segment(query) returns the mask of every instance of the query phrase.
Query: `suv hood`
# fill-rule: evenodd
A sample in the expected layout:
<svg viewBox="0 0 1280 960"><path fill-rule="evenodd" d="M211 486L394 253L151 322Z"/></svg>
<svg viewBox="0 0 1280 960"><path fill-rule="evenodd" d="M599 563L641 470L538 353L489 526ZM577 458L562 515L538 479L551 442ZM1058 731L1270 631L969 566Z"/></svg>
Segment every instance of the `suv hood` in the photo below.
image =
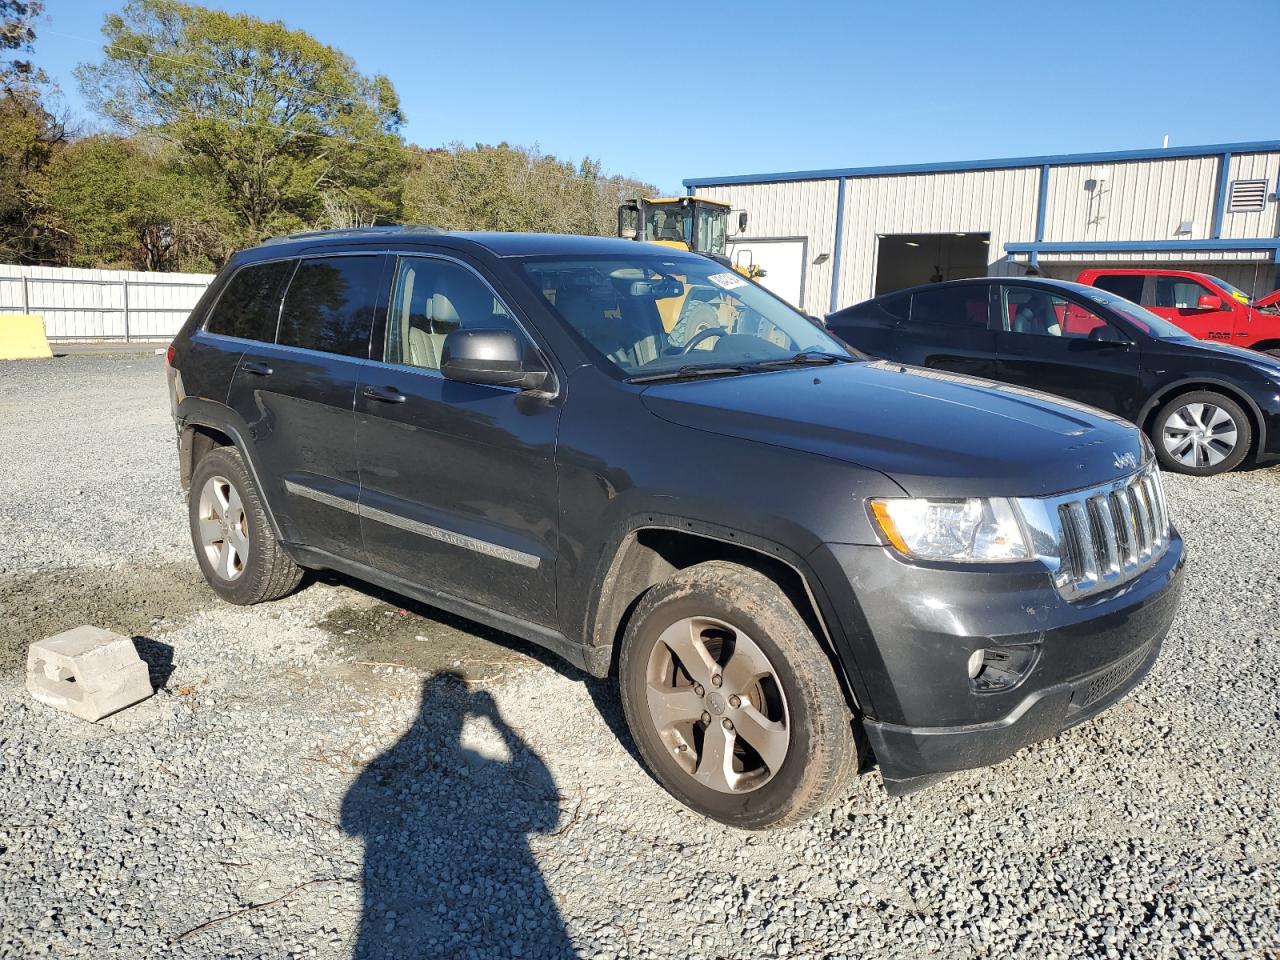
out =
<svg viewBox="0 0 1280 960"><path fill-rule="evenodd" d="M1024 389L961 375L879 361L801 368L718 379L655 384L642 391L643 403L656 416L678 425L838 459L885 473L912 496L1034 496L1061 492L1112 480L1133 472L1147 456L1137 427L1099 410Z"/></svg>
<svg viewBox="0 0 1280 960"><path fill-rule="evenodd" d="M1270 294L1254 302L1253 305L1256 308L1267 308L1280 306L1280 290L1276 290Z"/></svg>

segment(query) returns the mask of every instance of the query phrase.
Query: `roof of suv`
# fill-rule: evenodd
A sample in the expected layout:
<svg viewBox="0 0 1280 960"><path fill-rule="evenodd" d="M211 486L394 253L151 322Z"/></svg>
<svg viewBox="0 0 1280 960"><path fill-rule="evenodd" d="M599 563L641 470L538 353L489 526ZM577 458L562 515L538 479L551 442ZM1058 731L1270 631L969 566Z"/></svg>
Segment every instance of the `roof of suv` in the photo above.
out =
<svg viewBox="0 0 1280 960"><path fill-rule="evenodd" d="M502 257L541 255L621 255L634 256L637 252L635 241L608 237L597 237L563 234L499 232L445 231L426 225L406 225L295 233L267 240L260 246L274 249L323 246L340 246L356 242L375 240L382 241L408 240L457 247L469 242L483 247L495 255ZM667 249L667 253L677 255L684 251ZM656 246L645 252L659 252Z"/></svg>

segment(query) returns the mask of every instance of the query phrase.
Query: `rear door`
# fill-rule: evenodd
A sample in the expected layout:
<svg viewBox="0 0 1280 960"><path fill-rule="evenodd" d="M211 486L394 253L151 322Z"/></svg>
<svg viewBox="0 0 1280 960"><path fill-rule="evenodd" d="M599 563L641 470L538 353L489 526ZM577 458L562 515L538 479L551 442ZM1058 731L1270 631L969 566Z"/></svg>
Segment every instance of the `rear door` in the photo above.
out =
<svg viewBox="0 0 1280 960"><path fill-rule="evenodd" d="M508 329L532 351L537 348L489 282L471 265L449 256L422 254L396 257L385 335L374 354L384 358L363 368L355 400L364 540L370 565L411 583L548 627L557 627L555 584L558 524L555 442L561 409L559 398L445 379L439 371L442 346L448 333L461 327Z"/></svg>
<svg viewBox="0 0 1280 960"><path fill-rule="evenodd" d="M984 283L956 283L918 289L912 295L908 318L899 323L895 337L895 359L922 366L993 379L996 375L996 351L995 334L989 323L991 285Z"/></svg>
<svg viewBox="0 0 1280 960"><path fill-rule="evenodd" d="M1234 300L1192 278L1171 274L1157 274L1154 278L1152 302L1148 307L1154 313L1169 320L1198 338L1226 342L1232 342L1236 315ZM1201 306L1201 297L1207 297L1217 301L1219 305L1217 309Z"/></svg>
<svg viewBox="0 0 1280 960"><path fill-rule="evenodd" d="M250 344L244 351L227 401L248 424L255 460L285 539L357 562L363 559L363 547L358 514L359 477L356 459L354 399L360 369L366 363L386 258L384 253L303 257L296 262L283 299L275 343Z"/></svg>
<svg viewBox="0 0 1280 960"><path fill-rule="evenodd" d="M1136 344L1122 331L1081 302L1044 287L1009 283L999 285L998 312L1004 328L996 334L998 347L997 378L1002 381L1079 401L1133 420L1138 411L1141 354Z"/></svg>

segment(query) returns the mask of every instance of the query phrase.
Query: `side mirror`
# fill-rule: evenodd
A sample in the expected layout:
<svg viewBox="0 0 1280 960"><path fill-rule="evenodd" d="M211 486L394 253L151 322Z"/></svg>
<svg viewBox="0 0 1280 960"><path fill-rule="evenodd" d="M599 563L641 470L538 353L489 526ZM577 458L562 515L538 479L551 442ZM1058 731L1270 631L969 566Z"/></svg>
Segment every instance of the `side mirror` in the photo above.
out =
<svg viewBox="0 0 1280 960"><path fill-rule="evenodd" d="M638 204L634 202L628 202L619 206L618 211L617 236L622 239L637 240L639 233L639 211Z"/></svg>
<svg viewBox="0 0 1280 960"><path fill-rule="evenodd" d="M738 219L738 233L745 232L748 221L748 212L744 210L739 212Z"/></svg>
<svg viewBox="0 0 1280 960"><path fill-rule="evenodd" d="M1113 345L1128 345L1131 341L1118 330L1106 323L1095 328L1089 333L1088 340L1092 342Z"/></svg>
<svg viewBox="0 0 1280 960"><path fill-rule="evenodd" d="M1201 294L1198 299L1197 304L1198 309L1210 311L1218 311L1223 309L1223 303L1220 297L1210 294Z"/></svg>
<svg viewBox="0 0 1280 960"><path fill-rule="evenodd" d="M497 329L456 329L445 337L441 352L441 372L445 378L461 382L497 386L516 387L522 390L536 390L542 388L550 378L550 373L537 357L526 360L521 342L509 331Z"/></svg>

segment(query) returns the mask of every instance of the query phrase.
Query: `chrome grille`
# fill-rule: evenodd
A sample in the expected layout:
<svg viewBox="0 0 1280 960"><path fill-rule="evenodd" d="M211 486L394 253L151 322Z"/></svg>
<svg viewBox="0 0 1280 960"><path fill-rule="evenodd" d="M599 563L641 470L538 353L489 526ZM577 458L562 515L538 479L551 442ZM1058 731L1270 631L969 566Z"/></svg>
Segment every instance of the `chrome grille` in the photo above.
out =
<svg viewBox="0 0 1280 960"><path fill-rule="evenodd" d="M1035 552L1051 569L1057 590L1068 599L1076 599L1121 585L1153 566L1167 550L1169 541L1169 517L1161 478L1155 462L1150 462L1139 471L1116 482L1055 497L1018 500L1019 508L1030 530Z"/></svg>

